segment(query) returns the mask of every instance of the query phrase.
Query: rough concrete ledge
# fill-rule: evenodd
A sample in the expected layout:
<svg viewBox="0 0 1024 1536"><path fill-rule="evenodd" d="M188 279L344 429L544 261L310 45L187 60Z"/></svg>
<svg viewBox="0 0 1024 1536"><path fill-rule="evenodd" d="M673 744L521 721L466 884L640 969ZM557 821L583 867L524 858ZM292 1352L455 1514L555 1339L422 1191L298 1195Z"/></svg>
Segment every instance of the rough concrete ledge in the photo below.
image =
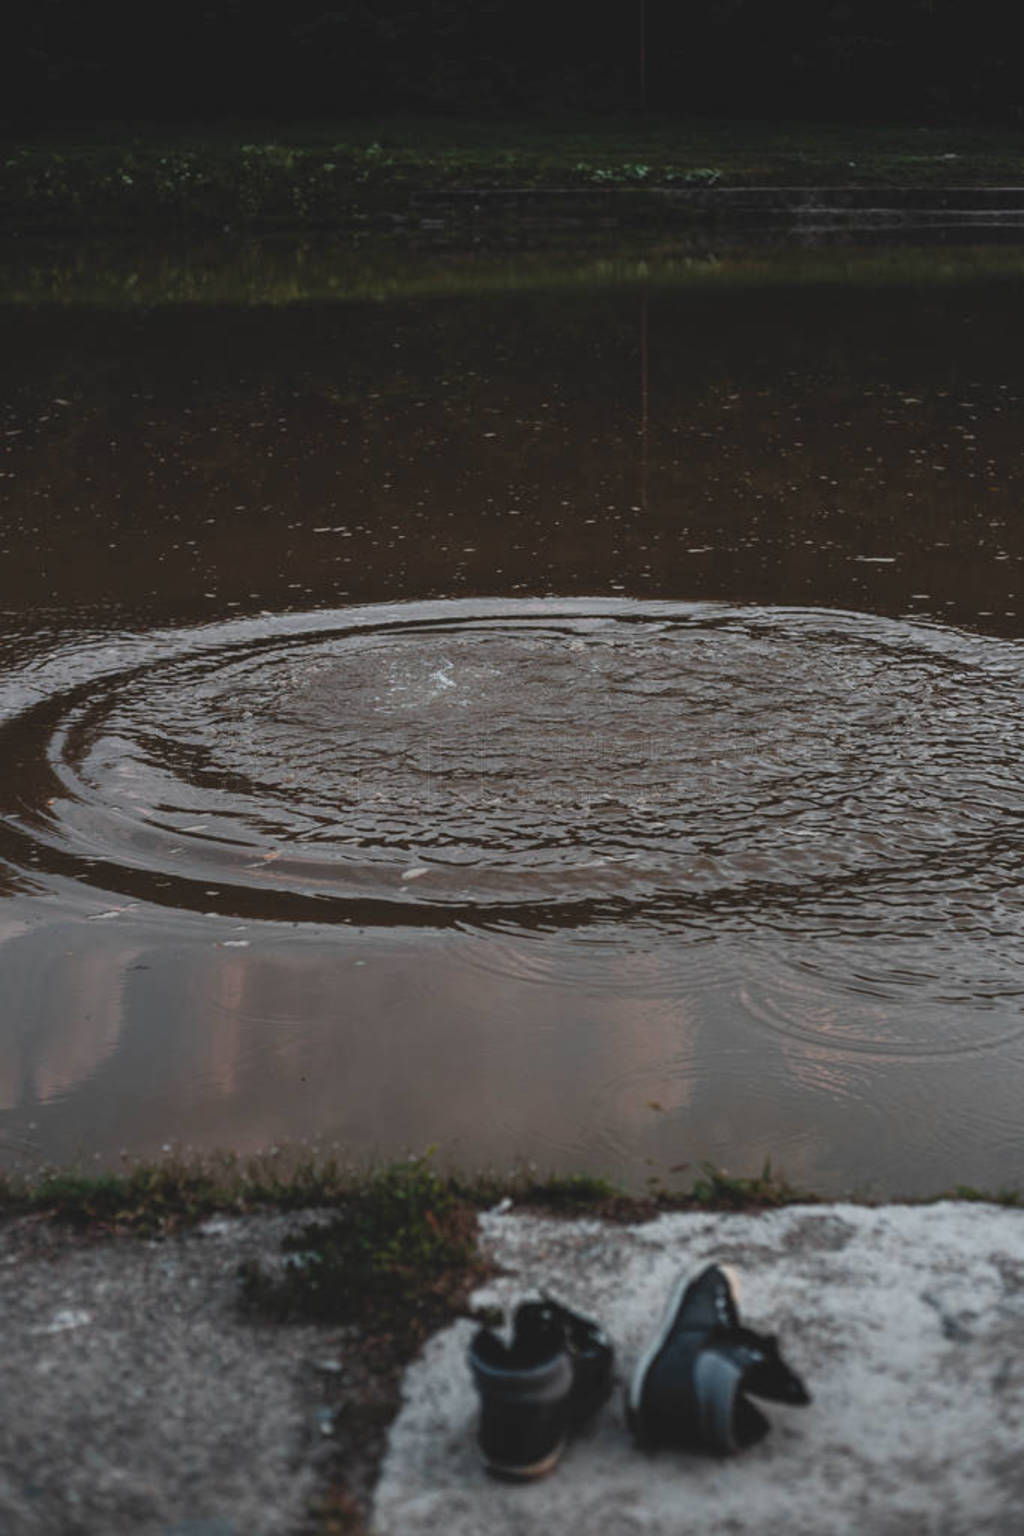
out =
<svg viewBox="0 0 1024 1536"><path fill-rule="evenodd" d="M815 1396L807 1410L768 1406L773 1433L746 1455L724 1463L670 1453L642 1457L629 1446L618 1390L549 1481L524 1488L493 1483L478 1466L474 1440L476 1405L464 1355L473 1324L463 1321L434 1338L409 1370L376 1494L374 1536L748 1536L822 1536L1014 1536L1024 1508L1024 1210L950 1202L926 1207L799 1206L760 1215L679 1214L634 1227L493 1213L481 1218L482 1242L505 1272L476 1299L509 1306L541 1284L604 1322L616 1344L620 1376L627 1376L678 1273L717 1258L741 1275L745 1320L780 1333L783 1351ZM15 1536L321 1536L330 1528L311 1513L338 1469L337 1383L347 1380L356 1416L380 1412L359 1332L322 1326L255 1325L238 1316L235 1273L240 1259L271 1258L298 1215L214 1219L195 1231L154 1243L135 1238L73 1238L31 1217L0 1226L0 1341L4 1363L0 1426L0 1532Z"/></svg>
<svg viewBox="0 0 1024 1536"><path fill-rule="evenodd" d="M485 1243L507 1274L476 1299L508 1306L533 1287L545 1286L573 1306L600 1317L616 1342L623 1376L641 1349L676 1275L715 1259L733 1264L742 1279L744 1320L780 1334L784 1354L814 1393L809 1409L768 1408L774 1430L760 1446L729 1462L671 1453L640 1455L629 1445L619 1391L545 1483L518 1487L490 1482L477 1465L473 1436L476 1406L463 1355L473 1325L461 1323L434 1339L406 1377L405 1404L394 1425L376 1499L374 1529L381 1536L481 1536L628 1536L746 1536L784 1529L788 1536L870 1532L874 1536L1006 1536L1020 1528L1024 1503L1024 1211L941 1203L926 1207L806 1206L758 1215L671 1215L645 1226L623 1227L491 1215L484 1219Z"/></svg>
<svg viewBox="0 0 1024 1536"><path fill-rule="evenodd" d="M323 1329L255 1326L237 1316L235 1274L240 1260L274 1254L294 1218L274 1216L211 1221L186 1236L152 1243L135 1237L79 1239L31 1219L0 1228L0 1347L3 1363L0 1409L0 1531L5 1536L291 1536L300 1530L320 1479L327 1443L318 1421L317 1374L334 1347Z"/></svg>

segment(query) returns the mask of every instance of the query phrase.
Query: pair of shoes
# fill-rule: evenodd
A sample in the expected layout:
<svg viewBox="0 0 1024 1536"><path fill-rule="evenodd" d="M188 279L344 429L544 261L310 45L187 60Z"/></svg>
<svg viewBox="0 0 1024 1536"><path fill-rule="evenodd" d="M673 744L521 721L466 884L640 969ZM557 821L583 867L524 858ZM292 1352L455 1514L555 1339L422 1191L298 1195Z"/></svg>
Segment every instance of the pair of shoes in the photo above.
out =
<svg viewBox="0 0 1024 1536"><path fill-rule="evenodd" d="M480 1328L469 1346L469 1364L481 1401L478 1439L484 1465L493 1475L518 1480L538 1479L553 1470L571 1434L587 1421L609 1394L612 1382L613 1348L600 1326L545 1296L540 1301L523 1303L516 1310L511 1341L507 1342L490 1328Z"/></svg>
<svg viewBox="0 0 1024 1536"><path fill-rule="evenodd" d="M769 1424L747 1395L801 1406L811 1401L805 1386L780 1358L777 1340L742 1326L731 1278L723 1268L711 1264L690 1282L684 1276L674 1287L659 1328L638 1361L626 1391L626 1418L636 1443L651 1448L666 1446L728 1455L752 1445L768 1431ZM510 1343L488 1328L479 1329L469 1348L469 1364L481 1401L478 1439L485 1467L497 1476L532 1480L553 1471L569 1437L599 1408L611 1389L613 1348L601 1327L547 1298L517 1308Z"/></svg>

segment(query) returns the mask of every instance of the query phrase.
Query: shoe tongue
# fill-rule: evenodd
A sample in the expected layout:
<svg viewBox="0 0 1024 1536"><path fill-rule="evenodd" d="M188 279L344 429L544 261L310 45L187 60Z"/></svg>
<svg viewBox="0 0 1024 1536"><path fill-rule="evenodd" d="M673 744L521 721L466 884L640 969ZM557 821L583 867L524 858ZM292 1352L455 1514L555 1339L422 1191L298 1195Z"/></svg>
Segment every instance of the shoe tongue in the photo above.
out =
<svg viewBox="0 0 1024 1536"><path fill-rule="evenodd" d="M509 1351L509 1361L520 1368L542 1363L564 1348L564 1330L555 1310L544 1302L528 1302L522 1304L516 1311L513 1340Z"/></svg>
<svg viewBox="0 0 1024 1536"><path fill-rule="evenodd" d="M609 1346L607 1338L600 1324L569 1309L545 1293L542 1298L542 1305L547 1308L555 1324L560 1328L567 1347L575 1354L603 1353Z"/></svg>
<svg viewBox="0 0 1024 1536"><path fill-rule="evenodd" d="M739 1327L739 1315L729 1278L719 1265L710 1265L691 1282L684 1296L678 1324L686 1330L705 1329L726 1329Z"/></svg>

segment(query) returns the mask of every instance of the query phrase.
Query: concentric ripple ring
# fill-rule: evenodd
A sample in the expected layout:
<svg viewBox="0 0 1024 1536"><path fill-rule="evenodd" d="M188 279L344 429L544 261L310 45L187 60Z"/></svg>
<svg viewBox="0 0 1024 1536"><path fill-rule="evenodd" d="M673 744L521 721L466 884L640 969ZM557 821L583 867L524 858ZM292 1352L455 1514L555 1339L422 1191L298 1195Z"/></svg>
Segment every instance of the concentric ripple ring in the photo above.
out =
<svg viewBox="0 0 1024 1536"><path fill-rule="evenodd" d="M1024 980L1005 959L1005 938L1021 934L1020 872L1024 850L1024 724L1019 711L1024 655L1019 646L942 628L841 612L615 600L493 600L422 603L278 616L78 644L7 678L0 690L0 742L7 767L0 805L0 858L28 884L46 871L152 903L270 920L558 929L627 922L670 932L798 932L819 937L967 933L990 962L992 988L1014 989Z"/></svg>

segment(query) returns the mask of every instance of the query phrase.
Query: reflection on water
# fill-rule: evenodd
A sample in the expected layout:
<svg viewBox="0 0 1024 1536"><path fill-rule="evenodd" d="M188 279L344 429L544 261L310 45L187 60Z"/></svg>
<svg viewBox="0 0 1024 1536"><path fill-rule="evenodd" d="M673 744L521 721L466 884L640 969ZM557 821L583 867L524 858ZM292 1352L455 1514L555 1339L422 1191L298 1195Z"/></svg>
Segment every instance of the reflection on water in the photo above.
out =
<svg viewBox="0 0 1024 1536"><path fill-rule="evenodd" d="M247 1146L308 1134L377 1153L434 1143L463 1162L590 1168L631 1182L704 1157L747 1170L767 1155L818 1187L929 1191L959 1180L1001 1186L1023 1172L1012 1081L1024 1049L1022 1013L1020 531L1012 510L1023 461L1015 321L1024 290L1007 276L932 288L790 283L561 292L260 309L182 307L134 313L24 306L4 312L0 729L0 984L3 990L0 1158L157 1150L166 1141Z"/></svg>

